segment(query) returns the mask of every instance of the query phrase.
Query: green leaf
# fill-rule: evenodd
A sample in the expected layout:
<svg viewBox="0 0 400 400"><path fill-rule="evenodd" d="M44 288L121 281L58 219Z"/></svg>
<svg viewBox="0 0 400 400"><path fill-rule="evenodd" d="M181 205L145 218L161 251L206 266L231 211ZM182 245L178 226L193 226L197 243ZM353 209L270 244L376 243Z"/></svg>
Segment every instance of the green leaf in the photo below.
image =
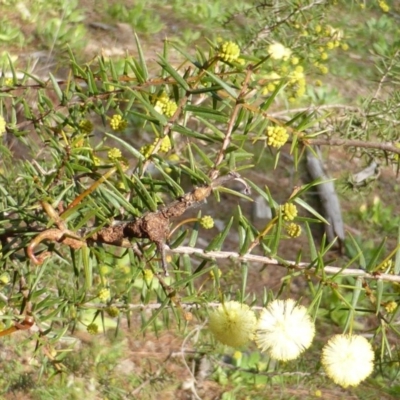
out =
<svg viewBox="0 0 400 400"><path fill-rule="evenodd" d="M134 33L135 41L137 46L139 57L139 62L141 75L143 79L143 83L144 82L148 80L148 72L144 54L138 37L136 33Z"/></svg>
<svg viewBox="0 0 400 400"><path fill-rule="evenodd" d="M138 195L144 202L148 208L150 210L154 212L157 211L157 205L150 194L145 187L138 176L134 175L133 174L132 178L135 182L135 183L138 187L137 193Z"/></svg>
<svg viewBox="0 0 400 400"><path fill-rule="evenodd" d="M58 84L58 83L54 76L50 73L49 72L49 76L56 94L58 98L60 103L62 104L63 102L64 96L62 91Z"/></svg>
<svg viewBox="0 0 400 400"><path fill-rule="evenodd" d="M145 157L135 148L126 141L127 140L120 136L117 136L108 132L104 132L105 136L109 137L113 139L119 143L132 154L135 156L133 157L143 160L145 160Z"/></svg>
<svg viewBox="0 0 400 400"><path fill-rule="evenodd" d="M234 217L231 217L229 221L224 230L215 237L209 244L206 248L205 251L217 251L221 250L223 244L230 231L233 221Z"/></svg>
<svg viewBox="0 0 400 400"><path fill-rule="evenodd" d="M297 198L294 199L294 202L298 204L305 209L310 213L315 216L318 220L328 225L330 225L328 221L315 210L303 200L297 197Z"/></svg>
<svg viewBox="0 0 400 400"><path fill-rule="evenodd" d="M190 87L180 74L176 71L174 67L172 67L164 57L160 55L158 55L161 61L157 63L173 77L176 82L186 91L190 91Z"/></svg>
<svg viewBox="0 0 400 400"><path fill-rule="evenodd" d="M214 74L206 70L205 71L205 72L213 81L221 86L230 96L236 100L238 98L238 94L232 87L217 76Z"/></svg>
<svg viewBox="0 0 400 400"><path fill-rule="evenodd" d="M159 161L155 158L154 159L154 165L164 178L167 183L172 189L174 196L177 197L183 196L185 193L181 186L168 174L164 171L164 167L160 165Z"/></svg>
<svg viewBox="0 0 400 400"><path fill-rule="evenodd" d="M213 125L208 122L210 120L220 122L226 124L228 121L228 117L220 111L215 109L210 108L191 105L186 105L185 107L185 111L193 113L194 116L199 117L204 117L200 120L205 123L211 128ZM225 137L224 133L221 137Z"/></svg>

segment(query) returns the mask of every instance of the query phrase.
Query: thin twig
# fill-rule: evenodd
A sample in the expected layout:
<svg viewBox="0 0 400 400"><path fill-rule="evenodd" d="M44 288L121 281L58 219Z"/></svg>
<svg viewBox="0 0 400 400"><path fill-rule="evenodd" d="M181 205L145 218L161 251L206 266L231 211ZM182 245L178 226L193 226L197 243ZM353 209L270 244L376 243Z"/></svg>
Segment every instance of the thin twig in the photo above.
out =
<svg viewBox="0 0 400 400"><path fill-rule="evenodd" d="M351 147L368 148L386 151L398 154L400 154L400 148L393 145L389 143L375 142L368 142L363 140L343 139L330 139L310 138L306 138L307 144L312 145L323 145L334 146Z"/></svg>
<svg viewBox="0 0 400 400"><path fill-rule="evenodd" d="M243 84L230 118L225 136L222 146L218 154L212 170L210 173L210 176L213 180L217 178L219 174L217 168L221 163L224 159L226 155L226 151L230 143L233 129L238 114L240 110L243 106L242 99L245 95L253 72L251 68L249 68L245 78Z"/></svg>
<svg viewBox="0 0 400 400"><path fill-rule="evenodd" d="M352 111L356 111L362 113L363 113L362 109L356 106L353 106L341 104L326 104L328 105L323 105L306 107L291 109L284 110L276 112L268 113L268 116L274 117L278 117L283 116L289 114L307 112L312 112L316 111L317 112L321 110L338 109L340 109Z"/></svg>
<svg viewBox="0 0 400 400"><path fill-rule="evenodd" d="M231 259L241 261L246 261L264 264L273 265L300 270L306 270L310 272L316 272L317 268L310 266L313 264L309 262L299 262L287 260L281 261L269 257L250 254L241 255L237 252L221 251L206 251L202 249L183 246L172 249L166 247L166 250L172 253L179 254L197 255L207 259ZM372 274L360 269L347 269L331 266L324 266L323 271L329 275L335 275L359 277L367 279L396 282L400 282L400 276L388 274Z"/></svg>

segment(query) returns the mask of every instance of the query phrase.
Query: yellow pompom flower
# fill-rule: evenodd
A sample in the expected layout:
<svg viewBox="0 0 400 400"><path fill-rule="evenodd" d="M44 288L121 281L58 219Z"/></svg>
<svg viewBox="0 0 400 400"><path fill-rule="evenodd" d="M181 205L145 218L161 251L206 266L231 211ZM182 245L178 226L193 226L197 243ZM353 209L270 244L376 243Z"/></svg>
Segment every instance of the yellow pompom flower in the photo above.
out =
<svg viewBox="0 0 400 400"><path fill-rule="evenodd" d="M6 131L6 122L3 116L0 115L0 139Z"/></svg>
<svg viewBox="0 0 400 400"><path fill-rule="evenodd" d="M272 147L279 148L283 146L287 141L289 137L287 131L284 127L276 126L274 127L268 127L267 130L267 144Z"/></svg>
<svg viewBox="0 0 400 400"><path fill-rule="evenodd" d="M168 135L167 135L165 136L164 136L161 142L160 147L160 152L162 152L167 153L172 147L172 145L170 139ZM154 144L158 141L157 138Z"/></svg>
<svg viewBox="0 0 400 400"><path fill-rule="evenodd" d="M113 115L110 121L110 125L113 130L116 131L120 131L125 129L127 125L127 121L123 119L121 115L120 115L117 114Z"/></svg>
<svg viewBox="0 0 400 400"><path fill-rule="evenodd" d="M209 229L213 228L214 224L214 221L212 217L210 216L205 216L201 218L200 221L199 220L201 226L205 229Z"/></svg>
<svg viewBox="0 0 400 400"><path fill-rule="evenodd" d="M285 228L288 235L292 238L296 238L300 236L301 234L301 226L297 224L293 223L289 223Z"/></svg>
<svg viewBox="0 0 400 400"><path fill-rule="evenodd" d="M334 42L330 41L329 40L326 44L326 48L329 50L331 50L335 48L335 46Z"/></svg>
<svg viewBox="0 0 400 400"><path fill-rule="evenodd" d="M97 296L101 302L105 303L110 299L111 295L110 290L107 288L104 288L100 289L97 295Z"/></svg>
<svg viewBox="0 0 400 400"><path fill-rule="evenodd" d="M155 145L151 144L152 145L147 145L143 146L140 148L140 152L146 159L150 157L152 155L155 148Z"/></svg>
<svg viewBox="0 0 400 400"><path fill-rule="evenodd" d="M392 313L396 310L398 305L397 304L395 301L390 301L384 305L384 307L387 313Z"/></svg>
<svg viewBox="0 0 400 400"><path fill-rule="evenodd" d="M13 78L6 78L4 81L4 85L10 87L12 87L14 84Z"/></svg>
<svg viewBox="0 0 400 400"><path fill-rule="evenodd" d="M93 164L96 166L100 166L101 164L102 163L100 158L96 156L93 156Z"/></svg>
<svg viewBox="0 0 400 400"><path fill-rule="evenodd" d="M290 221L294 220L298 213L297 207L294 204L290 203L285 203L282 207L281 205L282 218L286 221Z"/></svg>
<svg viewBox="0 0 400 400"><path fill-rule="evenodd" d="M280 43L277 42L270 44L267 50L271 58L277 60L281 60L279 59L285 60L283 61L288 60L291 55L291 50L287 48L283 45Z"/></svg>
<svg viewBox="0 0 400 400"><path fill-rule="evenodd" d="M263 310L258 321L255 337L255 341L258 347L263 351L267 352L272 359L286 361L295 359L305 350L310 347L315 334L315 326L305 307L301 306L297 306L292 298L287 300L275 300L270 303L267 308Z"/></svg>
<svg viewBox="0 0 400 400"><path fill-rule="evenodd" d="M143 272L143 277L146 283L149 284L153 279L154 275L151 269L145 269Z"/></svg>
<svg viewBox="0 0 400 400"><path fill-rule="evenodd" d="M158 113L163 114L168 118L171 118L175 113L178 107L175 101L174 101L170 99L169 98L166 93L164 93L160 95L160 96L157 100L154 106L154 108Z"/></svg>
<svg viewBox="0 0 400 400"><path fill-rule="evenodd" d="M117 148L113 148L108 151L108 158L111 160L116 160L121 158L122 156L122 155L121 151Z"/></svg>
<svg viewBox="0 0 400 400"><path fill-rule="evenodd" d="M86 329L89 334L94 335L98 334L99 330L99 326L95 323L92 323L88 325Z"/></svg>
<svg viewBox="0 0 400 400"><path fill-rule="evenodd" d="M216 309L210 312L209 321L209 328L217 340L226 345L233 347L239 347L244 345L253 338L254 331L257 321L254 312L246 304L242 304L236 301L229 301L223 304L222 304Z"/></svg>
<svg viewBox="0 0 400 400"><path fill-rule="evenodd" d="M363 336L357 335L345 335L342 334L333 336L324 347L322 351L322 355L321 362L327 375L337 384L345 388L349 386L356 386L373 372L374 353L371 345Z"/></svg>
<svg viewBox="0 0 400 400"><path fill-rule="evenodd" d="M240 55L240 50L239 46L235 43L231 41L227 41L225 42L224 42L219 46L218 53L219 58L223 61L230 63L237 61Z"/></svg>
<svg viewBox="0 0 400 400"><path fill-rule="evenodd" d="M0 275L0 284L5 285L9 283L11 279L9 274L6 272L5 272Z"/></svg>

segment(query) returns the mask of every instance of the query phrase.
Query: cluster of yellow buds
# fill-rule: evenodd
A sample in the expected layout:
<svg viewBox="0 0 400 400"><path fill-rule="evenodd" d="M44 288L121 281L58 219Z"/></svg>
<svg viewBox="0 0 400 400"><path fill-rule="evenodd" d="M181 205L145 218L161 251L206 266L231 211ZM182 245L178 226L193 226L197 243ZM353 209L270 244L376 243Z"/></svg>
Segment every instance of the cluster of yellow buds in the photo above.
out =
<svg viewBox="0 0 400 400"><path fill-rule="evenodd" d="M144 281L148 284L150 284L153 279L154 275L151 269L145 269L143 272L143 277Z"/></svg>
<svg viewBox="0 0 400 400"><path fill-rule="evenodd" d="M117 148L113 148L109 150L107 154L109 159L112 160L116 160L121 158L122 156L122 155L121 151Z"/></svg>
<svg viewBox="0 0 400 400"><path fill-rule="evenodd" d="M11 279L9 274L6 272L5 272L0 275L0 283L1 285L5 285L9 283Z"/></svg>
<svg viewBox="0 0 400 400"><path fill-rule="evenodd" d="M140 153L144 155L145 158L149 158L151 154L153 154L155 148L160 139L156 138L153 143L153 144L143 146L140 150ZM167 153L172 147L172 145L169 137L167 134L162 140L159 149L160 152Z"/></svg>
<svg viewBox="0 0 400 400"><path fill-rule="evenodd" d="M262 89L262 95L266 95L273 92L276 89L277 83L278 85L281 79L281 76L275 72L270 72L272 73L267 74L262 77L261 84L263 84L264 85Z"/></svg>
<svg viewBox="0 0 400 400"><path fill-rule="evenodd" d="M82 132L82 133L86 134L90 134L93 130L93 124L90 120L86 119L82 119L79 123L79 128Z"/></svg>
<svg viewBox="0 0 400 400"><path fill-rule="evenodd" d="M240 55L240 50L239 46L235 43L231 41L226 41L222 43L221 43L218 49L218 57L223 61L229 63L231 63L238 60Z"/></svg>
<svg viewBox="0 0 400 400"><path fill-rule="evenodd" d="M107 288L102 288L98 291L97 296L101 302L105 303L110 299L111 295L110 290Z"/></svg>
<svg viewBox="0 0 400 400"><path fill-rule="evenodd" d="M345 51L349 48L348 44L343 42L343 32L330 26L323 27L319 24L314 27L314 32L321 38L322 44L317 48L316 59L313 64L318 69L321 74L327 74L329 71L328 67L322 64L329 58L328 52L340 47Z"/></svg>
<svg viewBox="0 0 400 400"><path fill-rule="evenodd" d="M397 302L393 301L390 301L385 304L384 303L384 307L387 313L392 313L396 310L398 305Z"/></svg>
<svg viewBox="0 0 400 400"><path fill-rule="evenodd" d="M214 221L212 217L210 216L205 216L201 218L200 221L199 220L201 226L205 229L209 229L213 228L214 224Z"/></svg>
<svg viewBox="0 0 400 400"><path fill-rule="evenodd" d="M171 100L167 95L166 93L163 93L157 100L154 106L155 110L161 114L164 114L166 117L171 118L175 113L178 107L175 101Z"/></svg>
<svg viewBox="0 0 400 400"><path fill-rule="evenodd" d="M101 159L98 157L93 155L93 163L95 167L96 165L96 167L101 165L102 163Z"/></svg>
<svg viewBox="0 0 400 400"><path fill-rule="evenodd" d="M292 92L292 96L289 100L293 101L297 98L301 97L305 94L306 90L306 81L302 66L297 66L293 72L289 75L289 82L288 87L291 91Z"/></svg>
<svg viewBox="0 0 400 400"><path fill-rule="evenodd" d="M292 238L296 238L300 236L301 234L301 226L297 224L293 223L289 223L285 228L287 234ZM296 213L297 215L297 211L296 209Z"/></svg>
<svg viewBox="0 0 400 400"><path fill-rule="evenodd" d="M86 329L89 334L94 335L98 334L99 330L99 326L95 323L92 323L88 325Z"/></svg>
<svg viewBox="0 0 400 400"><path fill-rule="evenodd" d="M386 271L390 273L393 268L393 261L390 259L381 264L379 268L379 271L386 272Z"/></svg>
<svg viewBox="0 0 400 400"><path fill-rule="evenodd" d="M214 270L211 270L209 274L211 278L211 279L215 280L215 274ZM222 275L222 271L218 268L217 271L218 277L219 279Z"/></svg>
<svg viewBox="0 0 400 400"><path fill-rule="evenodd" d="M12 87L14 84L13 78L5 78L3 81L3 85L8 87Z"/></svg>
<svg viewBox="0 0 400 400"><path fill-rule="evenodd" d="M327 66L315 61L314 66L318 68L319 72L322 74L327 74L329 72L329 68Z"/></svg>
<svg viewBox="0 0 400 400"><path fill-rule="evenodd" d="M294 204L290 203L285 203L285 204L281 206L281 210L283 219L286 221L290 221L294 220L298 213L297 207Z"/></svg>
<svg viewBox="0 0 400 400"><path fill-rule="evenodd" d="M114 318L118 316L120 312L118 308L115 306L110 306L106 308L105 309L106 313L111 317Z"/></svg>
<svg viewBox="0 0 400 400"><path fill-rule="evenodd" d="M274 127L268 127L267 130L267 144L272 147L279 148L283 146L287 141L289 137L287 131L284 127L276 126Z"/></svg>
<svg viewBox="0 0 400 400"><path fill-rule="evenodd" d="M121 131L125 129L127 125L127 121L123 119L121 115L116 114L111 118L110 123L111 128L115 131Z"/></svg>
<svg viewBox="0 0 400 400"><path fill-rule="evenodd" d="M387 13L388 11L389 13L390 8L387 3L383 0L379 0L378 2L379 6L382 10L382 11Z"/></svg>

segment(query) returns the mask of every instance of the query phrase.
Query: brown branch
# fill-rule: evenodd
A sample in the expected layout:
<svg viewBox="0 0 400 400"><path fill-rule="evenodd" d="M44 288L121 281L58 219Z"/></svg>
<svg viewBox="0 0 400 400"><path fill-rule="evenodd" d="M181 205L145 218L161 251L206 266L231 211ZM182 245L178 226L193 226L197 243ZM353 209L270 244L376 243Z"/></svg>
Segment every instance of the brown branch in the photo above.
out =
<svg viewBox="0 0 400 400"><path fill-rule="evenodd" d="M170 219L181 216L186 210L204 201L212 192L216 188L225 184L230 181L235 180L245 183L241 178L239 174L233 172L214 180L208 185L197 187L176 200L156 211L144 214L143 216L132 221L125 222L103 228L96 232L92 229L87 232L87 238L81 237L69 230L64 222L50 204L42 202L42 206L51 219L56 223L57 229L48 229L42 232L33 239L29 244L27 248L27 254L33 263L40 265L49 254L47 251L40 256L38 258L34 253L35 248L44 240L61 243L75 249L79 249L87 245L97 242L124 247L131 246L130 239L136 238L141 239L148 239L155 244L161 256L162 265L165 273L167 275L167 265L165 255L165 243L169 235L169 231ZM72 203L77 206L78 202L75 201ZM83 199L80 195L79 201Z"/></svg>

